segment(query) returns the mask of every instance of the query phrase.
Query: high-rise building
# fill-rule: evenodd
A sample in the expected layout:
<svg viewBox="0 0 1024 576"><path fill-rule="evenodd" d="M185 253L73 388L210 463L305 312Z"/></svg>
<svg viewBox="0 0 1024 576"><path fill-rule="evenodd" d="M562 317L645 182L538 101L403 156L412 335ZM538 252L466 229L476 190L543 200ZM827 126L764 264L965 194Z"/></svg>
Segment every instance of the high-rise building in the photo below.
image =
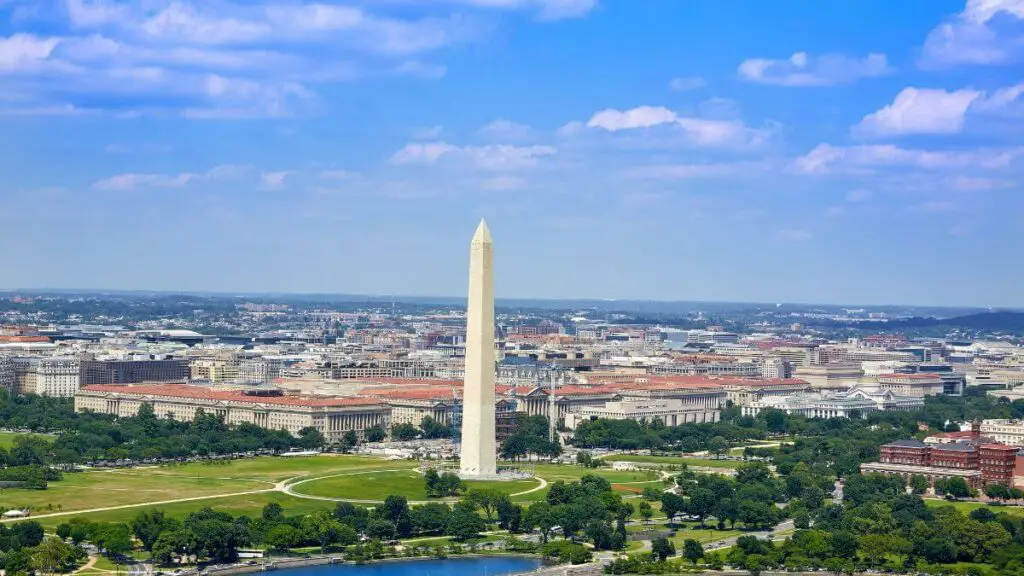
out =
<svg viewBox="0 0 1024 576"><path fill-rule="evenodd" d="M98 385L139 383L146 382L184 382L190 377L189 360L185 359L134 359L122 360L82 360L81 365L81 386Z"/></svg>
<svg viewBox="0 0 1024 576"><path fill-rule="evenodd" d="M485 223L482 219L471 241L465 356L465 371L460 462L460 477L479 478L496 476L495 352L493 263L493 241Z"/></svg>

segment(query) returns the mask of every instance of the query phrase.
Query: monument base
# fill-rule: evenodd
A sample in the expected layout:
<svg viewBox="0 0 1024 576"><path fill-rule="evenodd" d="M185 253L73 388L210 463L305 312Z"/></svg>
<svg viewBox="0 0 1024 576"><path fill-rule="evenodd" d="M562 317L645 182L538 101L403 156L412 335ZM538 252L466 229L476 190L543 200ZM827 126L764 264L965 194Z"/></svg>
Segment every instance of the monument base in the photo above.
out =
<svg viewBox="0 0 1024 576"><path fill-rule="evenodd" d="M486 474L468 473L460 471L457 473L460 479L466 481L512 481L533 478L534 475L515 470L509 470L503 471L499 470L496 474Z"/></svg>

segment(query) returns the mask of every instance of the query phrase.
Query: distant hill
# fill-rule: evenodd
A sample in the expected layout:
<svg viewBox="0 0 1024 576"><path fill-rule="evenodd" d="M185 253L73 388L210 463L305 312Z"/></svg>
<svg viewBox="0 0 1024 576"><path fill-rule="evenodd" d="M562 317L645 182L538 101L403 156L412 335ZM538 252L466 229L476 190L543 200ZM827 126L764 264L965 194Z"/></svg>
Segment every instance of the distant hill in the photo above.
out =
<svg viewBox="0 0 1024 576"><path fill-rule="evenodd" d="M1005 332L1024 333L1024 312L1002 311L995 311L941 319L935 318L922 318L918 317L895 321L888 323L886 327L909 329L935 327L939 326L989 332Z"/></svg>

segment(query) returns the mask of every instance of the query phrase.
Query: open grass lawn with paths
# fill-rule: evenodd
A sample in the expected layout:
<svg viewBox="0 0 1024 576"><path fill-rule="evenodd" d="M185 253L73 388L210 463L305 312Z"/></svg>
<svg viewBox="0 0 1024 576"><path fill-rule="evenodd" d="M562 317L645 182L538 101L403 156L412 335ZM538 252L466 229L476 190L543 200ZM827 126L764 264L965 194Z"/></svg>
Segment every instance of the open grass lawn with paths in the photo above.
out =
<svg viewBox="0 0 1024 576"><path fill-rule="evenodd" d="M404 495L411 501L424 501L428 499L423 475L411 469L407 471L384 471L371 473L344 475L319 479L297 485L292 490L297 493L330 498L334 498L383 501L388 495ZM472 481L466 482L468 489L496 489L509 494L524 492L539 486L539 481L531 479L507 481Z"/></svg>
<svg viewBox="0 0 1024 576"><path fill-rule="evenodd" d="M415 467L414 463L402 461L397 462L365 457L324 455L311 457L267 457L219 462L100 470L64 474L63 480L49 483L47 490L0 489L0 509L29 508L34 515L150 503L208 496L212 498L187 503L197 508L221 503L217 496L272 489L277 482L292 478L388 468ZM128 509L128 514L134 517L135 509Z"/></svg>
<svg viewBox="0 0 1024 576"><path fill-rule="evenodd" d="M273 490L276 483L291 479L316 479L293 486L297 493L327 497L378 501L391 494L403 494L413 501L427 500L422 476L415 472L418 463L350 455L323 455L310 457L266 457L211 463L198 463L70 473L44 491L16 489L0 490L0 509L30 507L35 519L49 529L80 515L97 521L126 522L142 511L158 509L178 518L208 506L237 515L257 516L266 504L277 501L290 514L302 514L335 507L333 502L300 497ZM649 471L615 471L608 468L588 469L571 465L540 464L535 467L536 474L549 482L578 480L583 474L593 474L609 479L624 496L649 485L661 489L663 484L658 473ZM528 491L540 485L537 479L472 483L470 487L496 488L510 494ZM512 497L516 501L525 505L545 498L547 488ZM73 512L119 506L123 508L77 514ZM202 499L175 502L167 501L198 497ZM653 506L657 511L660 503L654 501Z"/></svg>

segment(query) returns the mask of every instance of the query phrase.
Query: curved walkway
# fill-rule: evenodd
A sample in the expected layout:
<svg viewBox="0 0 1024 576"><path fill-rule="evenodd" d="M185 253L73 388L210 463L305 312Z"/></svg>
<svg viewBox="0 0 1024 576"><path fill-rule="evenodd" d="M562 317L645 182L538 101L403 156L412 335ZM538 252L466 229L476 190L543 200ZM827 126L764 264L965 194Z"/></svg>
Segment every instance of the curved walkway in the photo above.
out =
<svg viewBox="0 0 1024 576"><path fill-rule="evenodd" d="M133 503L113 506L51 512L43 514L33 514L30 519L39 519L79 515L153 506L160 506L191 502L278 492L297 498L334 502L347 502L367 504L378 504L381 500L317 496L294 491L295 487L306 483L329 478L389 472L418 471L414 468L399 468L397 469L383 469L346 472L317 476L304 475L278 481L269 488L228 493L214 494L165 500ZM537 486L525 491L509 494L510 497L522 496L541 491L549 486L549 481L539 476L532 478L538 482ZM439 500L409 501L410 505L417 505L441 501L452 501L456 499L443 499ZM12 518L8 519L0 519L0 523L9 523L24 520L24 518Z"/></svg>
<svg viewBox="0 0 1024 576"><path fill-rule="evenodd" d="M343 477L386 472L394 472L417 471L414 469L402 468L400 469L390 469L342 473L338 473L315 477L303 478L301 480L291 479L280 482L275 486L275 490L283 492L291 496L299 498L333 502L344 502L373 504L382 502L379 500L344 498L313 495L294 491L295 486L330 478ZM508 495L511 497L528 494L542 490L548 486L548 482L540 477L533 477L538 481L538 485L528 490ZM419 501L408 501L409 505L418 505L442 501L455 501L453 498Z"/></svg>

